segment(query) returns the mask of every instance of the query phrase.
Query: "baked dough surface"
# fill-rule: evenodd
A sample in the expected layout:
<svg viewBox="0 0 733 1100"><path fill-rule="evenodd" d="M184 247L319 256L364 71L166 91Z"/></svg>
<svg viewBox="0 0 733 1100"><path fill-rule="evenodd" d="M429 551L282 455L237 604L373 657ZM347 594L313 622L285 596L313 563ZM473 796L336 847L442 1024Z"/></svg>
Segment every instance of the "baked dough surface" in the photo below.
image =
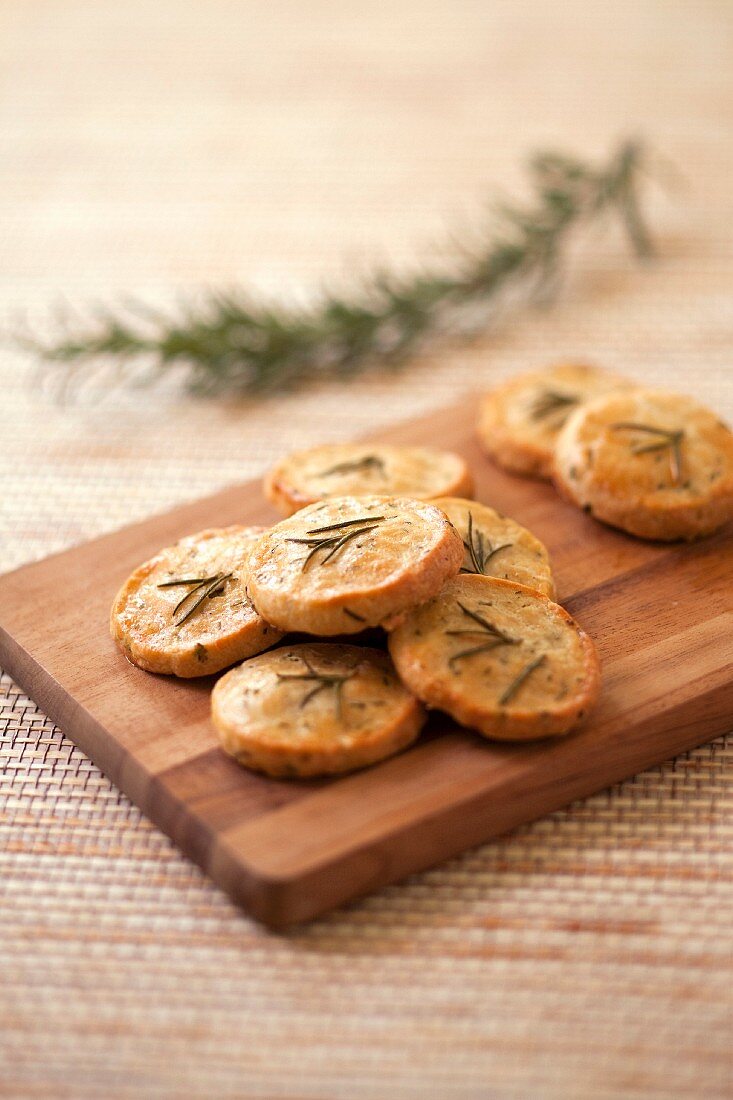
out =
<svg viewBox="0 0 733 1100"><path fill-rule="evenodd" d="M511 379L484 396L481 406L478 428L479 439L485 451L502 467L512 472L548 479L552 476L552 459L556 436L571 412L581 404L601 394L630 386L631 382L622 377L589 365L577 364L559 364L543 370L526 373Z"/></svg>
<svg viewBox="0 0 733 1100"><path fill-rule="evenodd" d="M554 466L555 484L564 495L600 519L640 537L665 540L693 539L710 533L733 517L733 433L713 412L687 396L642 389L597 398L571 415L558 437Z"/></svg>
<svg viewBox="0 0 733 1100"><path fill-rule="evenodd" d="M245 766L275 776L311 776L343 772L366 766L401 750L416 738L425 720L424 709L399 681L388 655L382 651L349 645L314 643L283 647L250 659L218 680L212 694L212 715L223 749Z"/></svg>
<svg viewBox="0 0 733 1100"><path fill-rule="evenodd" d="M459 498L445 497L436 499L432 502L444 511L463 539L465 550L461 572L482 574L516 582L535 589L552 600L556 595L547 548L532 533L515 521L478 502Z"/></svg>
<svg viewBox="0 0 733 1100"><path fill-rule="evenodd" d="M255 544L251 558L248 592L260 615L280 629L320 635L354 634L372 626L387 625L409 608L435 595L447 579L458 572L463 559L463 542L443 512L430 503L396 497L368 496L336 498L306 507L268 530Z"/></svg>
<svg viewBox="0 0 733 1100"><path fill-rule="evenodd" d="M386 445L345 443L319 446L289 455L277 463L265 480L265 493L284 515L288 515L309 504L324 499L349 495L385 495L427 500L439 495L470 496L473 490L473 481L465 461L457 454L426 447L405 447Z"/></svg>
<svg viewBox="0 0 733 1100"><path fill-rule="evenodd" d="M137 568L121 588L113 604L110 623L111 633L131 662L150 672L172 674L186 678L211 674L273 645L282 636L256 613L245 591L248 558L253 545L265 528L236 526L219 529L210 529L182 539Z"/></svg>
<svg viewBox="0 0 733 1100"><path fill-rule="evenodd" d="M438 597L410 613L389 638L389 649L401 680L425 703L443 710L459 722L493 739L520 740L565 734L582 720L597 698L600 685L599 664L592 641L562 607L524 586L478 575L462 575L448 582Z"/></svg>

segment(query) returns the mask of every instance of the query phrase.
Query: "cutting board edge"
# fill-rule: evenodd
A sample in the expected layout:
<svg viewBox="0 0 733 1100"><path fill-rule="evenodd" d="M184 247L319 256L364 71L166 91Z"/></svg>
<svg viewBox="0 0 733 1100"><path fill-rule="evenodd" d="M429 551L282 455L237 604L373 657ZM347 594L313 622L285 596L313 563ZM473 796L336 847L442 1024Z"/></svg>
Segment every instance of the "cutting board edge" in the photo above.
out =
<svg viewBox="0 0 733 1100"><path fill-rule="evenodd" d="M74 744L132 803L206 874L210 874L209 859L217 840L217 833L186 801L173 793L165 784L164 777L150 774L135 759L73 696L0 625L0 666L21 689ZM238 882L237 892L240 903L246 886L246 898L258 896L266 883L239 858L237 862ZM103 748L106 743L115 750L108 754ZM74 734L67 732L73 725ZM196 825L197 835L191 828Z"/></svg>
<svg viewBox="0 0 733 1100"><path fill-rule="evenodd" d="M245 881L237 882L236 867L241 861L227 850L226 841L216 836L213 852L216 863L206 871L234 900L274 932L284 932L346 904L350 904L383 887L397 883L412 874L423 871L485 843L509 834L520 825L529 824L574 802L607 789L647 769L707 743L729 730L733 699L733 680L710 689L707 693L659 715L659 724L666 731L676 727L677 735L661 755L651 744L646 752L641 750L646 741L639 741L640 754L621 763L609 775L608 782L599 788L589 772L578 780L568 795L567 785L559 798L547 798L527 815L523 791L516 810L489 823L482 820L495 802L495 791L489 788L432 815L426 814L379 841L347 850L340 859L316 865L304 874L279 876L260 869ZM463 830L438 847L434 838L432 850L421 858L404 858L402 851L413 835L424 841L428 828L446 836L445 827L457 813L463 817ZM679 715L675 726L674 714L704 707L705 703L718 703L714 717L707 715L705 734L701 737L696 716L690 713L686 721ZM343 884L359 859L365 868L360 882ZM393 852L379 852L381 847L400 848L396 864ZM234 878L224 869L227 862L234 871ZM471 814L476 819L465 832Z"/></svg>
<svg viewBox="0 0 733 1100"><path fill-rule="evenodd" d="M246 515L268 510L257 478L227 486L200 499L190 500L0 576L0 595L7 593L23 611L19 643L0 623L0 663L42 708L71 738L156 825L237 902L272 929L285 929L499 835L595 791L602 790L640 770L714 738L730 727L732 705L710 721L704 713L697 723L694 717L723 691L727 700L733 688L733 679L679 706L680 713L689 706L688 720L641 760L623 761L616 772L605 772L603 782L590 781L528 811L510 808L505 821L486 824L486 803L492 799L492 788L473 789L477 817L470 836L450 832L444 825L463 811L472 798L406 818L402 829L397 824L394 834L368 838L322 866L302 867L295 873L279 876L244 852L228 849L226 836L214 825L209 825L183 796L166 788L163 778L146 767L68 690L32 654L34 641L41 656L49 647L38 644L38 621L27 614L28 595L34 585L18 575L36 569L40 594L63 559L79 555L75 572L86 580L86 571L108 543L130 555L142 544L192 529L210 511L220 509L229 522L246 522ZM434 427L453 432L463 414L472 415L474 402L468 397L446 408L435 409L412 420L387 426L377 437L408 443L429 443L434 437ZM624 554L614 558L616 583L625 583L636 574L654 568L652 562L624 569ZM534 498L550 492L545 486L519 478L518 491L529 508ZM462 425L452 444L456 450L477 452L475 435ZM407 852L411 835L423 832L423 855ZM572 598L597 599L596 584L579 589ZM429 844L431 823L442 831L444 847ZM653 718L666 729L673 708ZM347 864L362 860L358 876L349 875ZM539 500L540 513L549 510L549 500ZM611 576L602 582L607 594ZM515 501L513 478L510 498Z"/></svg>
<svg viewBox="0 0 733 1100"><path fill-rule="evenodd" d="M184 801L167 789L163 776L150 776L58 682L0 626L0 664L61 730L74 726L74 742L133 803L238 904L272 931L284 931L495 838L599 790L589 771L557 791L560 797L543 797L527 816L525 789L517 802L501 803L497 817L495 787L490 786L446 808L410 819L402 829L346 851L341 857L296 873L281 875L253 866ZM733 680L728 680L666 711L660 711L651 725L645 722L646 736L637 742L639 751L609 771L603 790L639 772L713 739L727 730L733 710ZM673 740L666 740L663 755L653 745L645 747L657 728L677 732ZM712 705L713 713L704 715L705 733L700 737L700 712ZM462 821L460 831L451 832L452 821L458 817ZM101 747L106 741L116 752L106 755ZM507 785L521 787L522 774ZM416 837L421 841L419 851L414 848Z"/></svg>

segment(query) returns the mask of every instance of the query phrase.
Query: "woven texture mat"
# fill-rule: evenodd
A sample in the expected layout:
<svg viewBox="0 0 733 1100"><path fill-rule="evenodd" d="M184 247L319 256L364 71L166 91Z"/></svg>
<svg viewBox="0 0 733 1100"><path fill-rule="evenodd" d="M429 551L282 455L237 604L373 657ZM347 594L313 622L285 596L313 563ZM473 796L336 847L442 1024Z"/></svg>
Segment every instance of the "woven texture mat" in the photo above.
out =
<svg viewBox="0 0 733 1100"><path fill-rule="evenodd" d="M4 323L23 310L43 329L47 306L63 296L75 305L132 292L152 301L241 278L283 295L361 270L368 262L441 258L430 245L441 225L470 225L491 181L515 190L521 154L547 143L601 156L619 134L642 129L687 177L649 195L661 259L636 268L614 231L585 241L554 309L507 313L490 339L419 361L399 378L381 375L259 403L196 403L175 391L89 392L65 409L43 396L28 357L4 349L1 362L0 536L6 569L263 470L285 448L357 434L451 400L460 392L559 356L588 356L656 384L692 390L733 416L733 13L728 3L394 3L83 2L5 0L0 39L5 93L0 104L0 210L4 247L0 292ZM262 1100L723 1097L730 1094L733 893L732 742L723 739L286 936L269 935L247 919L155 830L5 677L0 682L3 771L0 781L0 1096L254 1098Z"/></svg>

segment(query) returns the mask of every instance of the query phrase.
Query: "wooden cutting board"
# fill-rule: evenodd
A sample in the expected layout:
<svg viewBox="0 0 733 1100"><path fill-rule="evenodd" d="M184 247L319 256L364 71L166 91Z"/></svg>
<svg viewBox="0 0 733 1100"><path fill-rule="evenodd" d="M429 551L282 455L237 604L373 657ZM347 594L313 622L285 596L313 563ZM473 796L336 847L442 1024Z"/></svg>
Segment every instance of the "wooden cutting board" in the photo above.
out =
<svg viewBox="0 0 733 1100"><path fill-rule="evenodd" d="M483 457L472 437L476 402L472 400L382 433L385 442L434 444L463 453L476 475L477 497L529 526L550 548L560 598L597 642L604 673L602 700L583 730L564 739L513 746L492 744L435 713L417 745L396 758L350 776L323 781L278 781L248 773L219 751L208 719L211 678L187 682L146 674L130 666L107 635L108 612L117 588L134 566L177 538L210 525L269 522L275 518L255 482L232 488L0 577L0 664L81 749L212 878L253 915L275 929L313 917L346 900L369 892L715 737L733 724L733 532L729 530L693 546L650 544L613 532L560 500L548 485L505 475Z"/></svg>

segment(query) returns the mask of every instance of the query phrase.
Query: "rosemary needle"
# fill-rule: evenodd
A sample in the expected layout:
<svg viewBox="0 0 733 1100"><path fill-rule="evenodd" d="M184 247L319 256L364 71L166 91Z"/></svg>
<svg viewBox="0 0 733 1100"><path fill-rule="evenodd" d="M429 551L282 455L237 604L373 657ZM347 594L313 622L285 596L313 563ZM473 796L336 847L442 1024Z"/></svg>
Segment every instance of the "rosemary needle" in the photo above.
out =
<svg viewBox="0 0 733 1100"><path fill-rule="evenodd" d="M463 540L465 548L468 552L473 569L462 567L461 572L487 575L486 566L491 559L502 550L511 547L514 543L506 543L494 547L488 537L484 543L484 534L474 528L472 513L469 509L468 518L467 540ZM488 549L485 548L488 543Z"/></svg>
<svg viewBox="0 0 733 1100"><path fill-rule="evenodd" d="M460 602L456 601L462 612L478 624L477 628L445 631L447 636L474 636L483 634L488 636L486 640L474 646L453 655L449 660L449 667L453 667L456 662L493 649L499 646L518 644L519 640L511 637L506 634L486 619L479 613L472 610Z"/></svg>
<svg viewBox="0 0 733 1100"><path fill-rule="evenodd" d="M175 621L174 625L181 626L192 617L207 598L213 598L223 593L224 588L226 581L232 577L232 573L225 575L219 575L213 578L208 586L204 586L199 592L198 596L194 599L191 606L181 618ZM178 604L177 610L183 604L185 604L186 598ZM196 590L188 595L193 596Z"/></svg>
<svg viewBox="0 0 733 1100"><path fill-rule="evenodd" d="M337 474L341 474L363 470L373 469L378 470L382 478L386 477L385 464L383 459L375 455L368 455L360 459L345 462L337 464L317 474L318 477L327 477Z"/></svg>
<svg viewBox="0 0 733 1100"><path fill-rule="evenodd" d="M663 429L654 426L636 422L619 422L611 425L611 430L627 430L641 432L658 438L647 444L638 444L631 447L631 452L635 455L665 450L669 448L670 476L673 486L679 486L682 478L682 459L681 444L684 437L684 429Z"/></svg>
<svg viewBox="0 0 733 1100"><path fill-rule="evenodd" d="M285 541L310 547L309 552L303 560L300 571L305 572L319 550L328 550L321 562L323 566L339 551L353 539L370 532L377 528L383 516L374 517L362 517L357 520L347 521L341 524L333 524L307 532L310 538L286 538ZM323 537L319 537L319 532L323 532ZM371 518L372 522L367 522Z"/></svg>
<svg viewBox="0 0 733 1100"><path fill-rule="evenodd" d="M378 523L373 525L352 530L343 535L329 551L327 555L322 560L321 564L325 565L337 552L351 540L376 529Z"/></svg>
<svg viewBox="0 0 733 1100"><path fill-rule="evenodd" d="M317 671L305 657L300 657L308 670L304 673L277 673L277 679L282 680L290 680L308 682L315 682L315 686L306 693L301 700L299 706L301 710L321 692L330 688L334 689L338 719L343 721L343 684L356 674L356 668L344 674L336 673L326 673Z"/></svg>
<svg viewBox="0 0 733 1100"><path fill-rule="evenodd" d="M200 578L178 578L158 584L158 588L193 585L187 593L181 598L173 609L172 616L175 626L180 626L193 616L206 598L213 598L222 594L227 581L233 577L233 573L224 574L220 572L211 576ZM176 616L189 600L193 601L182 617L176 621Z"/></svg>
<svg viewBox="0 0 733 1100"><path fill-rule="evenodd" d="M211 578L178 578L157 584L157 588L165 588L193 584L198 586Z"/></svg>
<svg viewBox="0 0 733 1100"><path fill-rule="evenodd" d="M331 539L318 540L313 545L312 543L311 548L302 563L301 569L302 573L306 571L310 563L318 551L334 545L339 540L335 537Z"/></svg>
<svg viewBox="0 0 733 1100"><path fill-rule="evenodd" d="M308 545L308 546L313 545L315 541L319 544L337 541L339 535L334 535L332 538L316 539L312 537L286 537L283 541L295 544Z"/></svg>
<svg viewBox="0 0 733 1100"><path fill-rule="evenodd" d="M449 660L449 666L453 667L454 663L462 659L468 658L483 652L487 652L496 648L504 644L501 640L495 639L490 641L462 651L452 656Z"/></svg>
<svg viewBox="0 0 733 1100"><path fill-rule="evenodd" d="M331 531L364 523L372 523L376 524L378 521L382 521L387 517L380 515L376 516L364 516L350 520L332 524L307 531L307 535L314 535Z"/></svg>
<svg viewBox="0 0 733 1100"><path fill-rule="evenodd" d="M514 544L512 543L507 543L494 547L489 543L490 548L483 560L483 566L485 567L489 560L501 551L501 550L509 548Z"/></svg>
<svg viewBox="0 0 733 1100"><path fill-rule="evenodd" d="M492 633L499 637L502 641L512 644L516 644L517 640L509 637L493 624L486 619L479 613L469 608L459 601L457 603L463 613L478 623L483 629Z"/></svg>
<svg viewBox="0 0 733 1100"><path fill-rule="evenodd" d="M537 396L532 408L532 419L540 420L559 412L568 412L570 408L578 403L579 399L577 395L565 393L547 389Z"/></svg>
<svg viewBox="0 0 733 1100"><path fill-rule="evenodd" d="M528 678L545 660L545 654L542 654L524 667L503 693L499 699L499 705L504 705L509 702Z"/></svg>

